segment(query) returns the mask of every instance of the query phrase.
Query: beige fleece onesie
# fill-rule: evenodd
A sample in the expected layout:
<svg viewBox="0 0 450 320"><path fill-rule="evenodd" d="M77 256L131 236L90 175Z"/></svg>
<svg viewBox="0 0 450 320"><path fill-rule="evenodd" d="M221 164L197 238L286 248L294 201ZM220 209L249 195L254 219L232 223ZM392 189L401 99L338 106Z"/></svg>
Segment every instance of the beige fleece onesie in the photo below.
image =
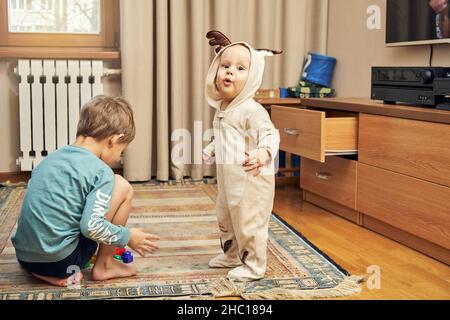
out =
<svg viewBox="0 0 450 320"><path fill-rule="evenodd" d="M244 42L238 42L225 47L217 54L212 63L207 75L205 92L208 103L217 110L215 114L213 123L214 133L214 141L204 149L204 153L211 157L215 157L217 170L218 194L216 210L220 231L220 239L224 253L210 261L210 267L237 267L228 273L228 279L239 281L248 281L263 278L265 274L267 261L267 252L268 226L273 206L275 184L274 175L274 162L279 146L279 134L271 122L268 112L257 102L253 98L262 81L266 56L271 56L271 52L254 50L251 46ZM243 89L224 111L220 110L222 100L216 88L215 81L222 53L229 47L234 45L243 45L249 49L251 54L251 62L247 81ZM243 167L245 152L264 147L269 150L273 160L266 165L257 177L252 172L246 173Z"/></svg>

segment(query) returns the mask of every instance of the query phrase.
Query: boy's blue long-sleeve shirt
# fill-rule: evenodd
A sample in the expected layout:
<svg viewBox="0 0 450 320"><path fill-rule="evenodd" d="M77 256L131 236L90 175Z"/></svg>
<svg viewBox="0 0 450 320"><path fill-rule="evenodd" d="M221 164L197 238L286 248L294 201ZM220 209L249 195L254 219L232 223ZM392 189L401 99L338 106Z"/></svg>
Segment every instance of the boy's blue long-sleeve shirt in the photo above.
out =
<svg viewBox="0 0 450 320"><path fill-rule="evenodd" d="M130 238L130 232L127 228L115 225L106 220L105 216L109 210L115 179L113 171L105 163L89 150L72 145L64 147L52 153L33 170L21 211L16 233L12 239L18 259L25 262L46 263L61 261L70 255L75 249L79 240L80 233L86 237L100 243L122 247L126 245Z"/></svg>

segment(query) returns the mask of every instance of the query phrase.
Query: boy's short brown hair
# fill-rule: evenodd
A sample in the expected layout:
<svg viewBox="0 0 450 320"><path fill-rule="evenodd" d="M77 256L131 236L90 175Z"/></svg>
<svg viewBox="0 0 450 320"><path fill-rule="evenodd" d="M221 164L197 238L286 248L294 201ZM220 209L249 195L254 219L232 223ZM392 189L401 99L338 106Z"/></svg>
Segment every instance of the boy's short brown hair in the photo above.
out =
<svg viewBox="0 0 450 320"><path fill-rule="evenodd" d="M97 140L102 140L116 134L125 134L119 141L122 143L128 144L135 138L135 127L133 113L131 106L126 100L120 97L109 97L102 95L95 97L84 106L81 111L77 129L77 137L81 136L94 138Z"/></svg>

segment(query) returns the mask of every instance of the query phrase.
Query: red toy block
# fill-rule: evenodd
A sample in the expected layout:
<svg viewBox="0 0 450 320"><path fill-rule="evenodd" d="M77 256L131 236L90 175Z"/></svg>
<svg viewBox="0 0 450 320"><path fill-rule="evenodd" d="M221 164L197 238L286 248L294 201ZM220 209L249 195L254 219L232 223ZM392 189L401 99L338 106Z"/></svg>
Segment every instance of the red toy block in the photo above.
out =
<svg viewBox="0 0 450 320"><path fill-rule="evenodd" d="M117 255L122 256L126 251L126 249L124 248L120 249L122 248L115 248L115 252L114 255Z"/></svg>

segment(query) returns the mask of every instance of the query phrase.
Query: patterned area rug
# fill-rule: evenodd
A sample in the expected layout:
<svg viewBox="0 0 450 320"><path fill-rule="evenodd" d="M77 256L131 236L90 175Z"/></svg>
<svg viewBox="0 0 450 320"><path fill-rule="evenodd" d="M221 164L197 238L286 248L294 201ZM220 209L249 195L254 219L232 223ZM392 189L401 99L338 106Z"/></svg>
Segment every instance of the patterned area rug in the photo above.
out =
<svg viewBox="0 0 450 320"><path fill-rule="evenodd" d="M69 299L163 298L172 299L180 297L206 299L216 297L238 296L247 299L274 299L327 298L354 294L360 292L359 278L350 276L332 261L275 215L271 218L268 251L268 269L265 279L241 285L237 285L224 279L229 269L208 269L208 261L221 252L214 207L217 190L215 185L200 184L194 185L159 186L151 185L135 185L135 195L129 227L140 227L149 232L160 235L160 250L154 255L143 258L136 256L135 260L139 273L136 277L99 282L90 281L90 271L85 269L85 277L80 288L58 288L49 286L31 276L20 267L15 258L15 252L10 239L14 231L25 189L21 188L0 188L0 300L21 299L46 299L50 300Z"/></svg>

